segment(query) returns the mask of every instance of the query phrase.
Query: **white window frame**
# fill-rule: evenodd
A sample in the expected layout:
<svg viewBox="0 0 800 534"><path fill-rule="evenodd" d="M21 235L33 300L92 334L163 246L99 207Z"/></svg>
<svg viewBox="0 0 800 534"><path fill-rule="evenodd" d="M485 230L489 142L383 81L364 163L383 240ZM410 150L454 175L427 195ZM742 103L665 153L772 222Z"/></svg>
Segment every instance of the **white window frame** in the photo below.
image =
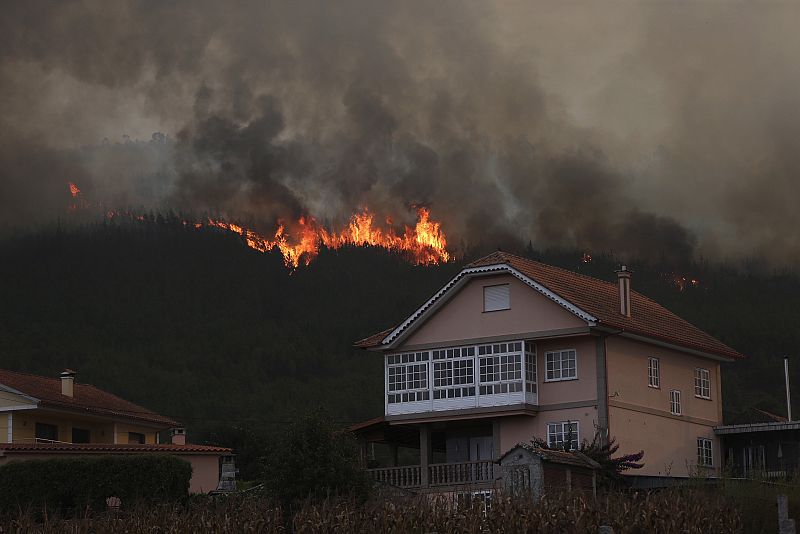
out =
<svg viewBox="0 0 800 534"><path fill-rule="evenodd" d="M523 390L524 371L522 365L524 350L523 342L514 341L482 345L477 345L477 365L476 374L478 386L478 394L483 396L495 394L518 393ZM493 393L485 392L480 394L481 390L492 389Z"/></svg>
<svg viewBox="0 0 800 534"><path fill-rule="evenodd" d="M711 400L711 390L710 371L706 368L695 368L695 374L694 378L695 382L695 397L707 400Z"/></svg>
<svg viewBox="0 0 800 534"><path fill-rule="evenodd" d="M577 363L577 349L560 349L562 350L547 351L544 356L545 362L545 382L554 382L572 380L578 380ZM571 352L574 362L574 376L564 376L564 360L569 361L570 358L564 358L564 354L569 355ZM557 371L558 377L555 376Z"/></svg>
<svg viewBox="0 0 800 534"><path fill-rule="evenodd" d="M649 357L648 360L648 387L660 389L660 359L656 357Z"/></svg>
<svg viewBox="0 0 800 534"><path fill-rule="evenodd" d="M580 444L580 438L579 421L567 421L547 422L547 441L548 447L552 447L557 446L563 449L563 446L569 433L570 426L574 427L573 434L573 439L569 450L577 450ZM561 445L558 444L557 436L561 436Z"/></svg>
<svg viewBox="0 0 800 534"><path fill-rule="evenodd" d="M681 390L670 390L669 395L670 393L670 413L673 415L682 415L681 394Z"/></svg>
<svg viewBox="0 0 800 534"><path fill-rule="evenodd" d="M510 284L504 283L506 284L498 284L483 286L483 310L485 313L508 310L510 309ZM504 307L489 308L487 298L487 290L492 290L496 288L505 288L506 297L507 297Z"/></svg>
<svg viewBox="0 0 800 534"><path fill-rule="evenodd" d="M438 349L431 351L432 359L431 363L433 380L432 382L433 400L453 398L472 397L476 396L476 383L475 356L476 350L474 346L454 347L443 349Z"/></svg>
<svg viewBox="0 0 800 534"><path fill-rule="evenodd" d="M386 378L386 393L387 403L391 404L404 402L426 401L430 400L430 372L431 366L430 353L426 351L387 355ZM409 400L389 400L392 398L405 396ZM402 388L391 389L393 384L402 384ZM393 376L403 376L400 380L392 380ZM418 382L420 383L418 387L408 387ZM417 380L409 380L409 375L414 376Z"/></svg>
<svg viewBox="0 0 800 534"><path fill-rule="evenodd" d="M536 346L534 342L526 341L524 343L525 357L525 384L526 392L536 394L538 393L537 375L537 367Z"/></svg>
<svg viewBox="0 0 800 534"><path fill-rule="evenodd" d="M711 439L707 438L697 437L697 448L698 456L697 461L699 466L706 467L713 467L713 443Z"/></svg>

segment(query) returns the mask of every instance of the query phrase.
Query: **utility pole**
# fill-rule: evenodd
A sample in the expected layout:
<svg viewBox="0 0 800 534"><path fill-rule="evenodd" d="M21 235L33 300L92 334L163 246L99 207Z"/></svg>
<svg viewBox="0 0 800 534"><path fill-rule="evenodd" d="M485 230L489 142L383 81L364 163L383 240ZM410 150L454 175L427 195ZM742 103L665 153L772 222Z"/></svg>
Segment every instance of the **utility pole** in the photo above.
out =
<svg viewBox="0 0 800 534"><path fill-rule="evenodd" d="M789 356L785 354L784 359L785 383L786 392L787 412L787 417L788 421L792 422L791 399L790 395L789 374Z"/></svg>

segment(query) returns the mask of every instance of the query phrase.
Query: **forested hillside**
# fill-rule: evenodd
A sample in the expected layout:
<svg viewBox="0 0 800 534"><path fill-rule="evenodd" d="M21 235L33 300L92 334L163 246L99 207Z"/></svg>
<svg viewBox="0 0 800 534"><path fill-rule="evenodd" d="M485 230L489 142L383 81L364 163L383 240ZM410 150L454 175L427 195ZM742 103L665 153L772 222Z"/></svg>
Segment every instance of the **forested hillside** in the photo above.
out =
<svg viewBox="0 0 800 534"><path fill-rule="evenodd" d="M246 432L264 435L313 405L324 404L342 424L374 417L382 412L381 357L352 349L352 341L396 324L459 270L466 259L435 267L418 267L378 248L345 248L335 251L323 250L314 262L291 272L284 267L280 253L263 254L244 247L238 236L209 229L186 228L178 219L155 217L145 222L125 225L101 224L43 230L0 241L0 367L54 376L66 366L78 370L78 381L90 382L186 423L194 439L239 443ZM725 367L723 383L727 421L738 420L755 407L781 414L785 413L781 355L800 349L800 278L793 274L774 273L750 263L731 267L697 262L676 270L633 262L633 287L751 357ZM613 281L616 262L609 256L596 256L586 264L580 251L540 251L531 246L521 252L543 261ZM800 358L792 366L794 383L800 385ZM697 279L680 288L674 276Z"/></svg>

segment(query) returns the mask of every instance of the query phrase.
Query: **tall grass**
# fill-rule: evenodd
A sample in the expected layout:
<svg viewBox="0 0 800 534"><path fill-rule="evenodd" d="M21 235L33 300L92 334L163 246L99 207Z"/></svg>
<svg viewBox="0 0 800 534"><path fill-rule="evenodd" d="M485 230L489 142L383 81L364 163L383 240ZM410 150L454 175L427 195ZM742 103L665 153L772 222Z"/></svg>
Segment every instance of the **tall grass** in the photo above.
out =
<svg viewBox="0 0 800 534"><path fill-rule="evenodd" d="M266 533L293 532L308 534L341 532L354 533L404 533L409 532L470 533L510 532L565 533L596 532L599 525L611 525L617 533L716 533L743 532L742 520L735 506L716 491L694 489L628 494L612 494L597 498L578 494L547 497L536 504L531 499L498 497L485 504L479 500L466 505L441 497L374 499L365 503L331 499L315 503L308 502L290 514L263 497L254 495L193 499L184 503L99 513L86 512L82 516L69 518L23 512L0 521L4 532L59 533L167 533L200 532L227 533Z"/></svg>

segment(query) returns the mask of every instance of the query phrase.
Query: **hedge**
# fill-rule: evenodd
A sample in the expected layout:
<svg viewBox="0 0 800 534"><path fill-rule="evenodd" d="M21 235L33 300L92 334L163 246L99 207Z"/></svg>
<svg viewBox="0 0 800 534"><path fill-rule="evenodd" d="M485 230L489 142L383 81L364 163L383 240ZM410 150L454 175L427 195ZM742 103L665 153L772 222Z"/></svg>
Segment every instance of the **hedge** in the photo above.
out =
<svg viewBox="0 0 800 534"><path fill-rule="evenodd" d="M106 507L106 498L113 496L120 498L123 507L132 503L146 501L150 502L181 499L187 496L192 470L191 464L175 456L163 455L126 455L120 456L79 457L11 462L0 467L0 512L12 513L20 509L58 509L64 511L90 507L99 511Z"/></svg>

